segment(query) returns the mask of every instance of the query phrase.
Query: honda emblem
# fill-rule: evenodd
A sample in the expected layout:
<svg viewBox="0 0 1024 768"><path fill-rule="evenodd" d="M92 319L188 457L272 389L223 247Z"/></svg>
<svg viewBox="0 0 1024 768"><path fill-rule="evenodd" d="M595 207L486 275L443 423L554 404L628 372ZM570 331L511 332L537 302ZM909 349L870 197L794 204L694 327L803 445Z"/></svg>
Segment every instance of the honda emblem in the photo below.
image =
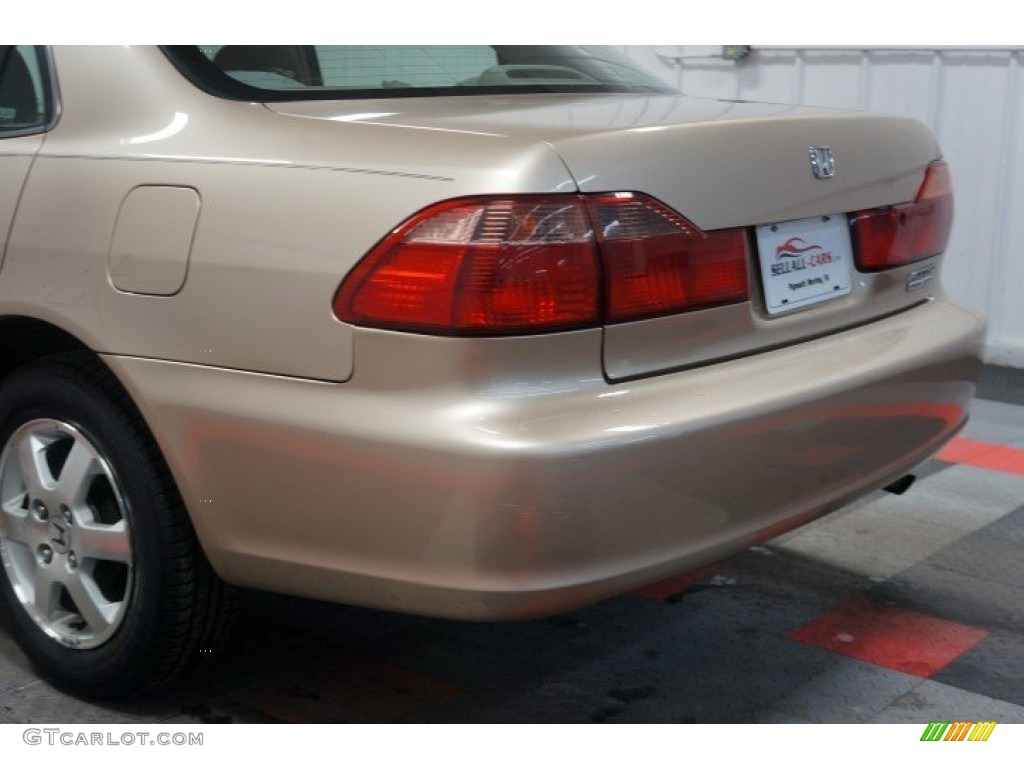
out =
<svg viewBox="0 0 1024 768"><path fill-rule="evenodd" d="M832 178L835 174L835 163L833 151L829 146L811 146L809 150L810 163L814 176L819 179L823 179Z"/></svg>

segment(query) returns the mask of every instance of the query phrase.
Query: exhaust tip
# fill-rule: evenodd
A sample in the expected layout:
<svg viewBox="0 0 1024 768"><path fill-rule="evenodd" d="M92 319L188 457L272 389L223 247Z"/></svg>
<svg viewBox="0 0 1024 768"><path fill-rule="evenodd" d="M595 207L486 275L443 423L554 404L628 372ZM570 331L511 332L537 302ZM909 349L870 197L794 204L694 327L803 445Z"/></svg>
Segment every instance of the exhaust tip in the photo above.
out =
<svg viewBox="0 0 1024 768"><path fill-rule="evenodd" d="M916 481L916 476L912 474L908 474L886 486L882 489L895 495L902 495L907 492Z"/></svg>

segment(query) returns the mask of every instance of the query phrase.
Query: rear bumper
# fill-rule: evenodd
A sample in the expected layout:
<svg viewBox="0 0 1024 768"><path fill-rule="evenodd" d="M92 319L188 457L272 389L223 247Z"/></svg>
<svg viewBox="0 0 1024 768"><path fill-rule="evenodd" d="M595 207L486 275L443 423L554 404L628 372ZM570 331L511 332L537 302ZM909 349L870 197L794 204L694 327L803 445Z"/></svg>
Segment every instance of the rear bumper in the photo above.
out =
<svg viewBox="0 0 1024 768"><path fill-rule="evenodd" d="M516 385L515 367L498 377L469 341L443 340L418 359L424 341L399 334L369 332L357 346L356 376L348 384L333 384L111 355L106 361L133 394L171 465L209 558L224 579L240 585L407 612L470 619L511 619L564 611L730 554L825 513L904 474L956 433L965 419L979 363L984 324L974 316L940 299L869 325L765 354L628 383L609 384L596 374L555 375L543 387ZM582 359L599 360L599 340L581 332L565 348ZM519 341L503 340L502 357L516 359Z"/></svg>

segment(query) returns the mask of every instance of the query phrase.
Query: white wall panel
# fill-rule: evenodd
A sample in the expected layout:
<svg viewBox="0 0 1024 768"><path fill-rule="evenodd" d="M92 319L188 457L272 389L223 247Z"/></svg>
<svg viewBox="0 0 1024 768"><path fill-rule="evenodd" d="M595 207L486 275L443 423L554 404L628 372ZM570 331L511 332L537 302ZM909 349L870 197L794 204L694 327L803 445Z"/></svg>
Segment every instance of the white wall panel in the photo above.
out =
<svg viewBox="0 0 1024 768"><path fill-rule="evenodd" d="M953 296L987 316L990 325L987 350L988 360L1024 367L1024 148L1024 75L1021 71L1024 48L979 50L954 47L936 50L912 49L823 50L811 48L756 48L747 59L735 63L713 56L721 47L653 46L626 46L625 52L689 95L872 110L910 116L927 123L937 135L953 174L957 205L956 220L944 269L944 283Z"/></svg>

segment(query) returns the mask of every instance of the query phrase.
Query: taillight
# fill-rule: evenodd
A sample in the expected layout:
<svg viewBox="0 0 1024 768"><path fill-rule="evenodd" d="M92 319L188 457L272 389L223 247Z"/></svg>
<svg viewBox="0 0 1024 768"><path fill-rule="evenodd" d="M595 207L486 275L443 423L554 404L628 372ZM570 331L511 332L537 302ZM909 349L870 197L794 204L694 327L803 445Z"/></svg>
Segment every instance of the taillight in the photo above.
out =
<svg viewBox="0 0 1024 768"><path fill-rule="evenodd" d="M451 335L495 335L572 329L650 317L747 300L749 293L747 273L748 243L744 229L705 232L655 200L635 192L588 195L541 195L456 199L431 206L407 220L369 252L344 280L333 301L337 318L356 325Z"/></svg>
<svg viewBox="0 0 1024 768"><path fill-rule="evenodd" d="M946 249L953 218L953 198L951 181L947 164L942 161L935 161L929 165L915 200L911 203L859 211L851 217L851 230L858 267L862 272L878 271L924 259L941 253Z"/></svg>
<svg viewBox="0 0 1024 768"><path fill-rule="evenodd" d="M616 193L587 197L597 224L597 237L605 271L606 301L606 321L611 323L662 315L746 300L749 294L747 270L748 256L748 237L743 229L723 230L705 233L681 216L647 196L630 193Z"/></svg>
<svg viewBox="0 0 1024 768"><path fill-rule="evenodd" d="M599 319L599 275L590 224L582 200L576 196L520 197L452 200L431 207L412 217L373 249L344 281L333 302L337 318L358 325L447 334L497 334L573 328L596 324Z"/></svg>

